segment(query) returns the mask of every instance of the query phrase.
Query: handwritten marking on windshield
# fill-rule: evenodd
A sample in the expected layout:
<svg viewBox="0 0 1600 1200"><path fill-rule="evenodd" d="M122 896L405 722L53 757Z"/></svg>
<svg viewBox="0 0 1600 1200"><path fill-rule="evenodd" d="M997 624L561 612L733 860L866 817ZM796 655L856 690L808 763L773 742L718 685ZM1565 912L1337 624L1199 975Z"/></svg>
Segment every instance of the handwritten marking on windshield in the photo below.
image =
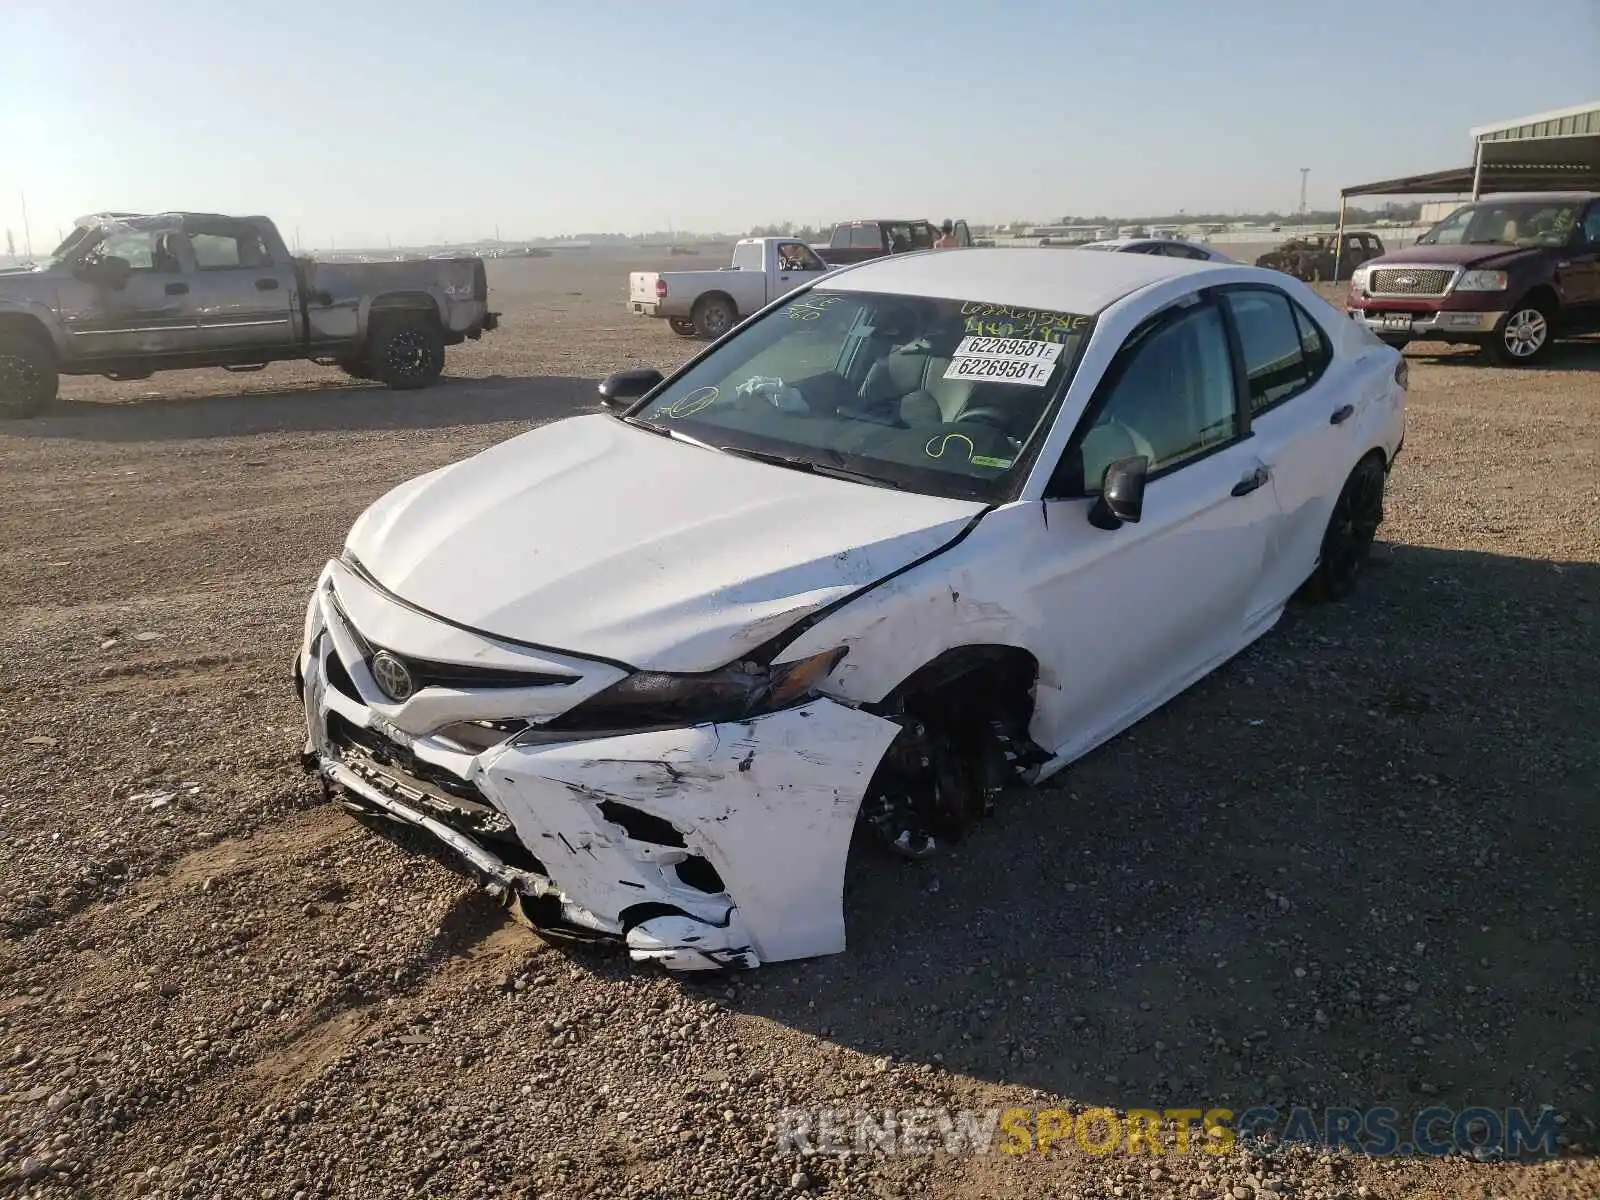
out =
<svg viewBox="0 0 1600 1200"><path fill-rule="evenodd" d="M946 433L931 438L925 447L925 453L932 458L942 458L947 447L953 441L965 442L968 461L970 462L975 451L975 446L971 439L964 435L956 433Z"/></svg>
<svg viewBox="0 0 1600 1200"><path fill-rule="evenodd" d="M660 411L658 415L671 419L677 419L695 415L715 403L719 395L719 388L707 386L688 393Z"/></svg>
<svg viewBox="0 0 1600 1200"><path fill-rule="evenodd" d="M791 320L815 320L824 312L843 298L839 296L821 296L800 299L793 302L788 309L788 315Z"/></svg>

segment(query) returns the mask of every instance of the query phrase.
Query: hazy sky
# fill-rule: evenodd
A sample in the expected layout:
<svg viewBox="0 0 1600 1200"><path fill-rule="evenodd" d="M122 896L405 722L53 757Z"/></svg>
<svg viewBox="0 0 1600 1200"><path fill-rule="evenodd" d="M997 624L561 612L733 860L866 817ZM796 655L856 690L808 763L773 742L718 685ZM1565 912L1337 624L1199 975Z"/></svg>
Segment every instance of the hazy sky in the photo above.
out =
<svg viewBox="0 0 1600 1200"><path fill-rule="evenodd" d="M1600 98L1600 0L1459 0L1423 6L1365 0L1330 5L1278 0L1042 0L972 4L855 0L694 5L644 0L442 4L435 0L133 0L0 0L0 224L23 236L18 192L26 192L36 252L81 213L104 209L266 212L309 247L467 239L664 228L731 231L785 218L802 224L883 212L989 221L1055 218L1063 213L1294 209L1305 165L1312 206L1333 205L1339 185L1468 162L1470 126Z"/></svg>

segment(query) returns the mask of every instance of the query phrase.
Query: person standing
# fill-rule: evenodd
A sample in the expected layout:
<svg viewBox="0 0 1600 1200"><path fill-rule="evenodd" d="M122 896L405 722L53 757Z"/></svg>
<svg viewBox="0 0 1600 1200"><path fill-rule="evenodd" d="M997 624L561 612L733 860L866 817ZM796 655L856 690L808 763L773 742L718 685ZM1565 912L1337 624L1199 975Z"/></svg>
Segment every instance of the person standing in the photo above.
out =
<svg viewBox="0 0 1600 1200"><path fill-rule="evenodd" d="M959 247L959 243L953 232L953 221L947 218L940 224L941 235L934 245L934 249L950 249Z"/></svg>

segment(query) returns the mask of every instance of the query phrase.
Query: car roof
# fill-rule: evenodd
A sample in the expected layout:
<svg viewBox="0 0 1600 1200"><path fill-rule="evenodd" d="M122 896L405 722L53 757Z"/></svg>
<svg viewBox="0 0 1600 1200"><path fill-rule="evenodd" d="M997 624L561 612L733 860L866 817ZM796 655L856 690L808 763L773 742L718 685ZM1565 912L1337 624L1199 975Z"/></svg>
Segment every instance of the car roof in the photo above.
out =
<svg viewBox="0 0 1600 1200"><path fill-rule="evenodd" d="M1128 294L1160 281L1187 274L1207 274L1227 269L1225 265L1199 260L1128 254L1072 254L1046 248L999 247L917 252L891 256L835 271L816 285L827 290L888 293L1009 305L1083 314L1097 313Z"/></svg>

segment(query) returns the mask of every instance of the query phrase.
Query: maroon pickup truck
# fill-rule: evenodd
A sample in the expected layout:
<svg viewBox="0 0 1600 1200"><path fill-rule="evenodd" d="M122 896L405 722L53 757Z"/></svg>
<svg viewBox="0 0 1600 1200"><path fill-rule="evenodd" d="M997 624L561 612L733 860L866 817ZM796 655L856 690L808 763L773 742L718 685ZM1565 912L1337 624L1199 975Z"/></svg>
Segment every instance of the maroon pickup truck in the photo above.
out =
<svg viewBox="0 0 1600 1200"><path fill-rule="evenodd" d="M895 253L931 249L941 235L940 229L927 219L865 219L840 222L834 227L828 243L811 247L827 265L838 266L859 262ZM953 233L961 247L973 245L967 221L954 221Z"/></svg>
<svg viewBox="0 0 1600 1200"><path fill-rule="evenodd" d="M1526 365L1543 359L1555 337L1600 329L1600 192L1575 192L1493 198L1466 205L1442 220L1410 246L1362 263L1351 276L1347 305L1349 315L1398 348L1415 339L1477 345L1503 365Z"/></svg>

